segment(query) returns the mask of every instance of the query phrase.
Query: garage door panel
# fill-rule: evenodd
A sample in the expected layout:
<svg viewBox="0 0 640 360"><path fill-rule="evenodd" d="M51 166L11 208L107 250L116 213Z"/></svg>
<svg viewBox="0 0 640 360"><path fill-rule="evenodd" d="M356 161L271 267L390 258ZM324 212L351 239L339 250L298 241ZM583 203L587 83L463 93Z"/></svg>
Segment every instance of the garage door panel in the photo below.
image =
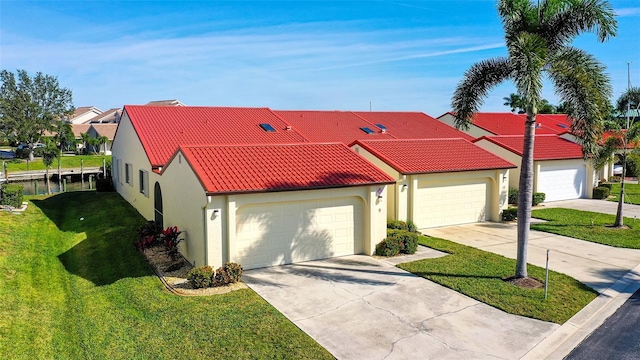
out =
<svg viewBox="0 0 640 360"><path fill-rule="evenodd" d="M545 201L553 201L575 199L584 197L586 193L586 169L584 165L541 165L538 180L538 192L545 193Z"/></svg>
<svg viewBox="0 0 640 360"><path fill-rule="evenodd" d="M346 255L362 252L363 205L358 198L341 198L339 199L324 199L309 201L301 201L242 207L238 210L236 216L237 220L235 250L231 257L248 269Z"/></svg>
<svg viewBox="0 0 640 360"><path fill-rule="evenodd" d="M489 203L489 183L487 178L457 181L435 183L421 182L416 193L416 214L414 214L414 221L418 227L424 228L453 225L482 221L486 220Z"/></svg>

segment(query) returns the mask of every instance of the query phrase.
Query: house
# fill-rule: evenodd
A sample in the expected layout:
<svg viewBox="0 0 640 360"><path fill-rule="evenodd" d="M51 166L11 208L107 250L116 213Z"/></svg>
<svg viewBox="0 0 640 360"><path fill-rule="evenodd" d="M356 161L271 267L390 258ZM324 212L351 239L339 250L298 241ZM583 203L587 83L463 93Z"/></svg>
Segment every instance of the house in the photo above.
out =
<svg viewBox="0 0 640 360"><path fill-rule="evenodd" d="M75 109L74 113L68 121L72 124L82 124L90 122L91 119L98 115L102 114L102 110L99 109L93 106L88 106L84 107L79 107Z"/></svg>
<svg viewBox="0 0 640 360"><path fill-rule="evenodd" d="M98 153L102 153L106 155L111 155L111 150L113 141L118 125L117 123L96 123L94 124L90 124L89 128L86 133L88 134L90 138L97 138L102 136L106 137L106 142L98 147L93 147L88 150Z"/></svg>
<svg viewBox="0 0 640 360"><path fill-rule="evenodd" d="M151 101L145 105L149 106L185 106L185 104L176 99L171 99L173 100L165 100Z"/></svg>
<svg viewBox="0 0 640 360"><path fill-rule="evenodd" d="M372 254L376 243L382 240L386 233L386 185L395 182L388 175L340 143L312 143L267 108L160 107L156 106L125 106L112 146L114 185L117 191L147 219L154 219L165 226L174 225L186 231L186 241L181 244L181 252L195 265L219 266L226 261L239 261L246 269L356 253Z"/></svg>
<svg viewBox="0 0 640 360"><path fill-rule="evenodd" d="M395 180L395 184L388 187L387 192L389 199L387 212L389 217L396 220L413 221L419 229L476 222L489 220L500 221L503 210L507 207L508 199L509 169L517 168L515 165L475 145L466 139L374 140L358 140L351 145L354 151L375 164Z"/></svg>
<svg viewBox="0 0 640 360"><path fill-rule="evenodd" d="M524 135L526 114L516 114L508 112L502 113L489 113L479 112L474 115L472 122L468 130L462 130L474 138L478 138L483 136L506 135ZM571 126L570 122L565 114L538 114L536 117L536 125L535 134L559 134L569 131ZM438 117L437 119L448 125L455 126L455 114L448 112Z"/></svg>
<svg viewBox="0 0 640 360"><path fill-rule="evenodd" d="M89 120L89 123L117 123L119 122L122 111L122 109L118 108L112 108L98 115L97 115Z"/></svg>
<svg viewBox="0 0 640 360"><path fill-rule="evenodd" d="M76 142L76 146L77 150L82 150L85 146L84 141L82 137L82 134L87 134L91 125L89 124L71 124L72 131L74 135Z"/></svg>
<svg viewBox="0 0 640 360"><path fill-rule="evenodd" d="M582 147L578 144L557 135L536 135L534 143L534 178L533 191L545 193L546 197L545 201L552 201L592 197L592 190L597 184L597 177L590 161L584 161ZM518 164L518 168L509 170L509 187L518 188L524 136L518 135L511 136L484 136L474 141L475 144L513 163Z"/></svg>

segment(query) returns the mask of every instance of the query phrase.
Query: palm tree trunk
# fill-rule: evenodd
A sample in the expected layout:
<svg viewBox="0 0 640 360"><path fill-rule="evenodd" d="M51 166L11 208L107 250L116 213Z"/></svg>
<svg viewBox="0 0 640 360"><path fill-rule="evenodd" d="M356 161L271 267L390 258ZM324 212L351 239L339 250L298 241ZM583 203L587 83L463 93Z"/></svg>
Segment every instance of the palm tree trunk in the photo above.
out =
<svg viewBox="0 0 640 360"><path fill-rule="evenodd" d="M46 178L47 190L47 194L51 194L50 180L49 175L49 169L47 165L46 168Z"/></svg>
<svg viewBox="0 0 640 360"><path fill-rule="evenodd" d="M614 222L614 227L623 227L623 212L624 194L625 196L624 190L626 170L626 156L627 158L626 149L626 142L624 151L623 149L622 163L621 186L617 210L615 224Z"/></svg>
<svg viewBox="0 0 640 360"><path fill-rule="evenodd" d="M535 133L536 114L528 108L524 138L522 159L520 171L518 199L517 224L518 228L517 235L517 257L515 278L525 278L528 276L527 271L527 250L531 217L531 213L533 193L533 181L534 177L533 156Z"/></svg>

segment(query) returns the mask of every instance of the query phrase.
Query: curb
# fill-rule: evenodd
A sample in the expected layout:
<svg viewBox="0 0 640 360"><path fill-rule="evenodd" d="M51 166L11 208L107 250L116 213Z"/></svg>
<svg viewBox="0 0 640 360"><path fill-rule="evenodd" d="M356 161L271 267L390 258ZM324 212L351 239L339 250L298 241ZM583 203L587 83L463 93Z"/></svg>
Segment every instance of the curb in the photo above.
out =
<svg viewBox="0 0 640 360"><path fill-rule="evenodd" d="M520 359L526 360L541 359L563 359L588 336L599 327L640 288L640 264L619 279L610 287L604 291L580 311L550 335L541 341Z"/></svg>

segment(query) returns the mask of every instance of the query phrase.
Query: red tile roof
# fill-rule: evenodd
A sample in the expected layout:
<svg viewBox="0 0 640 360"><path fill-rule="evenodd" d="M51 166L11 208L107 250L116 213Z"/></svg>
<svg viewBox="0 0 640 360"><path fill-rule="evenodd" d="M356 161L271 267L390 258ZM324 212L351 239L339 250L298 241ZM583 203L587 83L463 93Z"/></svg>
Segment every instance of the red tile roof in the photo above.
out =
<svg viewBox="0 0 640 360"><path fill-rule="evenodd" d="M394 137L388 133L384 133L372 123L368 122L351 112L346 111L291 111L273 110L279 116L297 131L313 142L341 142L347 145L358 139L392 139ZM361 128L368 128L376 133L371 134L365 133Z"/></svg>
<svg viewBox="0 0 640 360"><path fill-rule="evenodd" d="M150 106L144 106L126 105L124 109L137 133L153 167L164 166L180 145L205 144L268 144L299 143L308 141L304 137L292 130L286 130L287 124L267 108L196 107ZM261 122L270 124L275 128L276 132L266 132L260 126Z"/></svg>
<svg viewBox="0 0 640 360"><path fill-rule="evenodd" d="M413 140L398 140L386 141L382 140L358 141L354 143L359 145L401 173L405 174L450 172L495 169L515 168L515 165L483 149L464 139L415 139Z"/></svg>
<svg viewBox="0 0 640 360"><path fill-rule="evenodd" d="M475 113L473 120L473 124L487 131L497 135L524 135L526 115L509 113ZM559 128L557 130L541 124L539 120L537 118L536 122L541 125L536 125L536 134L558 134L567 130Z"/></svg>
<svg viewBox="0 0 640 360"><path fill-rule="evenodd" d="M394 180L371 163L359 156L342 144L306 144L204 146L181 146L177 153L182 152L196 174L207 194L236 193L313 189L394 183Z"/></svg>
<svg viewBox="0 0 640 360"><path fill-rule="evenodd" d="M573 159L578 159L583 158L583 152L581 146L569 140L564 139L556 135L536 135L534 142L534 160L550 160ZM475 142L485 139L514 153L521 156L523 151L524 136L484 136L475 140Z"/></svg>
<svg viewBox="0 0 640 360"><path fill-rule="evenodd" d="M603 144L608 138L613 137L620 137L620 148L624 148L624 146L622 146L622 141L621 134L619 134L615 132L609 131L603 132L602 139ZM628 143L626 147L628 149L633 149L640 145L640 141L636 142ZM622 130L622 133L624 133L628 130Z"/></svg>
<svg viewBox="0 0 640 360"><path fill-rule="evenodd" d="M387 128L387 132L396 138L405 139L421 139L444 138L462 138L472 141L473 137L448 125L443 123L432 117L426 114L418 112L353 112L357 115L373 124L382 124ZM366 138L362 140L370 140Z"/></svg>

